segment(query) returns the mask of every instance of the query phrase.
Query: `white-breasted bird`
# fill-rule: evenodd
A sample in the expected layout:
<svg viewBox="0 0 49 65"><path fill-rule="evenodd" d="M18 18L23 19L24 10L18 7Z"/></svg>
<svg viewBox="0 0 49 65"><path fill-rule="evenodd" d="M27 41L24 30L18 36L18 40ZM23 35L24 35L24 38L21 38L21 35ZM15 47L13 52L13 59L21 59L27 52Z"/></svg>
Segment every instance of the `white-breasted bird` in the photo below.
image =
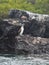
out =
<svg viewBox="0 0 49 65"><path fill-rule="evenodd" d="M24 29L24 24L21 25L23 26L21 26L19 35L23 35Z"/></svg>

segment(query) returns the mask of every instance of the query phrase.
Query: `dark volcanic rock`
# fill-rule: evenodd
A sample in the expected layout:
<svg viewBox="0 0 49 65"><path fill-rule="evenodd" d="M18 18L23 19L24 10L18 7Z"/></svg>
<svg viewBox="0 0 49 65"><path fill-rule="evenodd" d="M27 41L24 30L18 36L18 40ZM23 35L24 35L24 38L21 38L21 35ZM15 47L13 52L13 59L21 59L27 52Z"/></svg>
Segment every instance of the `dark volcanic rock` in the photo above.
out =
<svg viewBox="0 0 49 65"><path fill-rule="evenodd" d="M27 23L26 21L25 25L24 29L25 27L24 33L25 33L29 34L35 37L44 37L45 29L46 31L46 26L44 22L43 21L43 24L41 20L40 22L34 19L35 20L31 20L31 21Z"/></svg>
<svg viewBox="0 0 49 65"><path fill-rule="evenodd" d="M44 54L48 53L49 55L49 23L48 19L47 21L42 19L42 21L40 18L40 21L38 20L35 19L37 18L33 19L31 18L30 20L29 14L23 11L16 10L12 10L12 13L11 11L9 15L10 19L6 20L5 18L4 22L2 19L0 22L0 52L2 52L3 54L3 52L7 53L11 53L12 52L18 54L31 54L31 53L35 54L39 54L46 53ZM20 29L22 24L24 24L24 31L22 36L19 35L21 29Z"/></svg>
<svg viewBox="0 0 49 65"><path fill-rule="evenodd" d="M46 25L45 30L44 37L49 38L49 21L45 21L45 27Z"/></svg>
<svg viewBox="0 0 49 65"><path fill-rule="evenodd" d="M15 44L16 43L15 40L16 42L15 37L16 36L19 34L18 30L19 30L21 26L16 26L12 24L10 24L6 21L0 21L0 51L3 52L1 51L5 51L9 52L7 51L12 52L15 48Z"/></svg>
<svg viewBox="0 0 49 65"><path fill-rule="evenodd" d="M21 18L23 16L27 16L25 17L29 18L29 13L28 15L25 11L17 10L10 10L9 14L9 18Z"/></svg>
<svg viewBox="0 0 49 65"><path fill-rule="evenodd" d="M25 26L24 27L25 31L24 29L24 35L23 36L19 36L19 32L18 32L21 26L12 24L13 23L8 23L8 21L1 21L0 24L0 52L7 52L5 53L10 52L11 53L12 52L18 54L28 54L32 53L36 54L47 53L49 54L49 39L45 38L40 38L45 36L46 37L49 35L47 34L46 36L46 33L49 33L45 31L47 30L48 32L49 27L48 29L49 25L48 27L48 22L46 23L47 22L42 22L44 23L34 20L29 21L31 22L27 21L29 22L24 22ZM23 20L22 21L23 23ZM46 29L46 27L47 27L47 28ZM31 36L30 37L30 35L31 35Z"/></svg>
<svg viewBox="0 0 49 65"><path fill-rule="evenodd" d="M34 37L27 35L23 36L19 36L17 37L18 43L17 42L15 46L16 46L15 52L16 51L17 54L29 54L27 53L31 54L33 53L34 54L40 54L44 53L47 54L48 53L49 55L49 39L45 38L38 37Z"/></svg>
<svg viewBox="0 0 49 65"><path fill-rule="evenodd" d="M39 37L43 37L48 38L49 36L49 16L47 15L46 15L42 14L44 15L40 14L32 13L27 11L15 10L10 10L9 15L10 18L16 18L17 20L17 17L20 23L24 23L25 24L24 29L25 27L24 32L24 34L27 34L38 37L39 35ZM31 20L30 18L31 16Z"/></svg>

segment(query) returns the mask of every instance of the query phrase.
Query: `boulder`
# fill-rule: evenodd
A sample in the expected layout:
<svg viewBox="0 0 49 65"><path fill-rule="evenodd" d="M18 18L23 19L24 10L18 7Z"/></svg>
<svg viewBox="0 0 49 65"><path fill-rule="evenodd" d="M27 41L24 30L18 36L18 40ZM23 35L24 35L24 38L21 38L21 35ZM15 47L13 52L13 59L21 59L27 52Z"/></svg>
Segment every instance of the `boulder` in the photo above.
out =
<svg viewBox="0 0 49 65"><path fill-rule="evenodd" d="M29 35L23 35L25 36L20 36L16 37L18 41L18 44L17 42L15 46L17 47L15 48L16 54L44 54L42 53L47 54L49 54L49 39L45 38L37 37L33 37Z"/></svg>
<svg viewBox="0 0 49 65"><path fill-rule="evenodd" d="M1 51L5 51L9 52L7 51L11 52L15 49L13 49L15 46L15 42L16 44L15 40L15 36L16 36L20 33L18 32L21 26L17 25L17 26L13 24L9 23L7 22L9 21L2 21L4 20L0 21L0 51L3 52Z"/></svg>

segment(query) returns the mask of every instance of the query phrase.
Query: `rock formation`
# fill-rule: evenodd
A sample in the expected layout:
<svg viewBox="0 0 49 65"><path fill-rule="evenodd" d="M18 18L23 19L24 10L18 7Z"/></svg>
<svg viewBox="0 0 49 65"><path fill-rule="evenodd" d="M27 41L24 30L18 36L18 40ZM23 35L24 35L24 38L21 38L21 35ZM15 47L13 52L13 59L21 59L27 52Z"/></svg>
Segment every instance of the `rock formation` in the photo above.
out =
<svg viewBox="0 0 49 65"><path fill-rule="evenodd" d="M16 43L15 47L16 45L16 49L15 49L17 54L29 54L27 53L32 54L30 53L35 54L43 54L41 53L49 54L49 39L45 38L38 37L34 37L27 35L23 36L19 36L17 37L18 43Z"/></svg>
<svg viewBox="0 0 49 65"><path fill-rule="evenodd" d="M30 15L26 10L26 12L18 10L12 10L9 15L9 19L0 20L0 52L3 53L9 53L24 54L29 54L33 53L34 54L40 54L44 53L47 54L45 53L49 54L49 20L46 21L44 18L44 17L42 14L43 18L44 19L40 18L42 19L39 18L38 20L35 15L32 14L34 13L30 14L34 16L35 16L35 19L30 18ZM24 31L23 35L19 35L20 31L19 31L21 28L22 24L24 24ZM38 14L38 15L42 16L39 14Z"/></svg>

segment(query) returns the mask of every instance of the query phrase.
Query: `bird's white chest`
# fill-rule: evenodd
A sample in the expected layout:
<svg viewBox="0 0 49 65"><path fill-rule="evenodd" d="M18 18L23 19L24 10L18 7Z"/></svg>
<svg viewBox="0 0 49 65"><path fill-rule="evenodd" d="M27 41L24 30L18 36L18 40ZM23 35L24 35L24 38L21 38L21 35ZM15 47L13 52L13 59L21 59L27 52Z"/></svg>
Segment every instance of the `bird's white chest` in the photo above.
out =
<svg viewBox="0 0 49 65"><path fill-rule="evenodd" d="M21 28L20 35L22 35L24 31L24 27L22 26Z"/></svg>

